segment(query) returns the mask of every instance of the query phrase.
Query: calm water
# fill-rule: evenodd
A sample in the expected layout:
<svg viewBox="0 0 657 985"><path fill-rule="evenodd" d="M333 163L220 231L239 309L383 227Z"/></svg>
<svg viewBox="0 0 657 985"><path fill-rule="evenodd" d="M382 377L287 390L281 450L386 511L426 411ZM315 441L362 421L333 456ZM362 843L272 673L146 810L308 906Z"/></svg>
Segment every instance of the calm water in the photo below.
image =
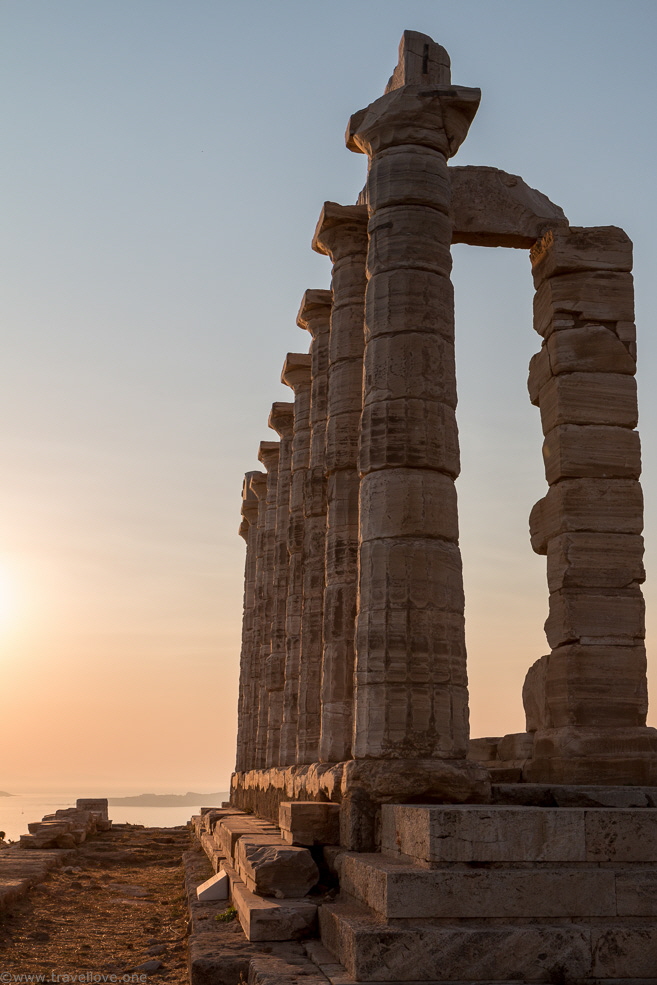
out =
<svg viewBox="0 0 657 985"><path fill-rule="evenodd" d="M77 798L85 794L76 793L72 794L49 794L19 795L8 797L0 797L0 829L5 831L7 839L18 840L21 834L27 833L29 822L40 820L45 815L61 808L74 807ZM185 824L193 814L197 814L201 806L220 806L222 800L228 800L228 792L221 795L216 804L203 803L196 806L168 807L147 807L109 806L109 816L116 823L133 823L147 826L168 827Z"/></svg>

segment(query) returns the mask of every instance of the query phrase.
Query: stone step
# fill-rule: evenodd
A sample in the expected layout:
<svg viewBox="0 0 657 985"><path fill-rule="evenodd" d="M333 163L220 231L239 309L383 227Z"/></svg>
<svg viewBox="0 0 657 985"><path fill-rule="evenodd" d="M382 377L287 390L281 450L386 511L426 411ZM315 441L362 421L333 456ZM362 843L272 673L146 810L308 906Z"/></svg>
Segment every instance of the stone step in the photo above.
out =
<svg viewBox="0 0 657 985"><path fill-rule="evenodd" d="M657 809L558 808L505 805L388 805L382 806L382 852L394 856L404 855L413 860L428 864L451 862L657 862Z"/></svg>
<svg viewBox="0 0 657 985"><path fill-rule="evenodd" d="M573 867L551 865L515 868L481 868L447 867L427 869L378 854L344 853L341 858L341 890L387 919L460 919L525 918L645 917L657 916L657 872L639 867Z"/></svg>
<svg viewBox="0 0 657 985"><path fill-rule="evenodd" d="M461 924L416 920L409 926L391 925L356 902L338 902L321 906L319 913L321 939L350 977L363 982L457 982L468 983L521 981L526 984L552 982L587 983L599 980L628 979L637 985L637 981L654 979L657 966L657 927L652 920L621 927L603 923L524 924L512 925L497 922L486 925L472 921Z"/></svg>
<svg viewBox="0 0 657 985"><path fill-rule="evenodd" d="M657 808L657 787L642 786L568 785L553 784L493 782L491 789L492 804L499 804L552 807L593 807L622 808Z"/></svg>
<svg viewBox="0 0 657 985"><path fill-rule="evenodd" d="M260 896L250 891L242 881L232 877L229 867L225 870L231 875L231 890L232 902L237 911L239 920L248 941L284 941L298 939L314 934L317 916L318 905L307 898L278 900Z"/></svg>

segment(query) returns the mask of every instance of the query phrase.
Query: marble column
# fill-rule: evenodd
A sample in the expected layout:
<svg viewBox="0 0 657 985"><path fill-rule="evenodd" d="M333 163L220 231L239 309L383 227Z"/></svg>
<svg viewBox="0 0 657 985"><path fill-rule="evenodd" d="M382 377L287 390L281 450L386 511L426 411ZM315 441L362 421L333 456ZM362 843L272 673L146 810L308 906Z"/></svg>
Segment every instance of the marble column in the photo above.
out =
<svg viewBox="0 0 657 985"><path fill-rule="evenodd" d="M639 477L641 470L636 383L636 358L631 240L618 227L573 227L550 230L530 251L535 284L534 325L543 339L542 349L532 360L529 379L530 397L539 408L545 437L543 451L549 492L533 509L530 524L534 550L547 555L549 614L545 627L551 651L531 668L523 691L529 730L535 731L533 760L526 772L531 781L566 783L657 783L657 730L646 728L647 696L644 603L640 586L643 581L643 503Z"/></svg>
<svg viewBox="0 0 657 985"><path fill-rule="evenodd" d="M261 650L265 623L264 588L266 573L264 553L266 538L267 494L267 473L256 471L250 474L250 488L257 500L256 549L254 592L254 610L251 670L249 685L248 711L246 713L246 758L248 770L256 768L256 751L258 727L260 715L261 685L264 676L261 664Z"/></svg>
<svg viewBox="0 0 657 985"><path fill-rule="evenodd" d="M283 713L284 681L286 654L286 613L289 577L288 533L289 521L290 477L294 416L294 404L290 402L276 402L272 406L268 425L280 435L280 448L278 464L277 498L273 568L273 610L271 634L271 651L266 664L266 684L268 696L268 726L267 731L266 766L279 765L280 735Z"/></svg>
<svg viewBox="0 0 657 985"><path fill-rule="evenodd" d="M301 620L303 601L303 560L304 524L303 499L306 473L310 456L310 426L311 358L310 354L288 353L280 379L294 391L293 436L291 450L288 529L287 542L289 559L286 613L286 646L282 719L279 758L281 766L295 765L297 761L298 690L301 644Z"/></svg>
<svg viewBox="0 0 657 985"><path fill-rule="evenodd" d="M332 261L332 304L329 343L326 442L327 502L326 565L324 600L319 761L338 762L351 758L353 723L354 638L358 588L358 501L359 497L358 448L362 408L364 337L363 331L367 244L367 209L365 205L344 206L329 202L324 205L313 239L313 249L329 256Z"/></svg>
<svg viewBox="0 0 657 985"><path fill-rule="evenodd" d="M239 531L246 544L244 587L244 599L238 706L238 719L236 771L242 771L250 769L248 741L253 696L252 691L255 621L255 593L257 544L258 500L251 487L251 481L254 476L263 473L247 472L243 483L241 512L242 518Z"/></svg>
<svg viewBox="0 0 657 985"><path fill-rule="evenodd" d="M254 766L259 769L265 766L268 724L267 661L271 653L271 636L274 605L274 560L277 505L277 486L278 480L279 442L262 441L259 446L258 459L267 469L267 481L262 533L262 546L259 560L261 564L261 577L257 574L257 588L260 592L259 602L261 631L259 657L259 694Z"/></svg>
<svg viewBox="0 0 657 985"><path fill-rule="evenodd" d="M326 411L328 376L328 351L331 305L331 292L324 290L307 290L297 316L297 324L311 334L310 354L311 358L310 444L309 464L304 482L303 602L301 620L301 650L298 687L297 760L301 765L316 762L319 756L321 671L323 648L323 610L325 575L326 496L325 450L326 446Z"/></svg>
<svg viewBox="0 0 657 985"><path fill-rule="evenodd" d="M478 108L480 91L451 85L449 59L443 48L426 38L426 57L417 60L402 39L400 61L386 94L350 119L346 146L370 157L366 196L370 215L365 326L364 398L360 455L360 599L356 637L354 756L359 759L461 761L464 775L469 729L463 593L454 480L459 474L450 247L452 234L447 159L456 153Z"/></svg>

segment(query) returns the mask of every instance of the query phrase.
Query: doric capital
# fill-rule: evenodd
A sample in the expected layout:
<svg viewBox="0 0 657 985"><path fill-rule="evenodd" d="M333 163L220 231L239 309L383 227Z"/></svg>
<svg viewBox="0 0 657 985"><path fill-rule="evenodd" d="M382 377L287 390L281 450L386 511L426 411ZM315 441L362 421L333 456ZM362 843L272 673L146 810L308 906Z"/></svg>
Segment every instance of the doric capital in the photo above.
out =
<svg viewBox="0 0 657 985"><path fill-rule="evenodd" d="M265 473L258 471L250 472L250 488L258 500L262 500L266 499L267 485L267 477Z"/></svg>
<svg viewBox="0 0 657 985"><path fill-rule="evenodd" d="M307 353L288 353L281 374L281 382L291 387L296 394L298 388L311 385L311 356Z"/></svg>
<svg viewBox="0 0 657 985"><path fill-rule="evenodd" d="M445 85L421 86L413 84L392 90L351 117L346 131L346 142L349 149L371 156L387 148L407 144L424 146L438 151L448 158L454 155L465 138L479 105L481 94L480 89Z"/></svg>
<svg viewBox="0 0 657 985"><path fill-rule="evenodd" d="M254 476L262 476L266 481L266 476L258 470L247 472L243 481L241 513L243 518L249 523L257 521L258 507L257 497L251 485Z"/></svg>
<svg viewBox="0 0 657 985"><path fill-rule="evenodd" d="M268 472L277 467L280 450L280 442L276 441L261 441L259 447L257 459L264 465Z"/></svg>
<svg viewBox="0 0 657 985"><path fill-rule="evenodd" d="M332 299L332 292L328 290L309 289L304 294L297 317L297 325L310 332L313 338L329 330Z"/></svg>
<svg viewBox="0 0 657 985"><path fill-rule="evenodd" d="M367 232L368 210L366 205L353 205L345 206L330 202L325 202L312 240L312 247L316 252L328 255L334 263L348 255L366 254L368 241Z"/></svg>
<svg viewBox="0 0 657 985"><path fill-rule="evenodd" d="M294 402L273 402L268 422L269 427L276 431L281 437L291 437L293 432L294 420Z"/></svg>

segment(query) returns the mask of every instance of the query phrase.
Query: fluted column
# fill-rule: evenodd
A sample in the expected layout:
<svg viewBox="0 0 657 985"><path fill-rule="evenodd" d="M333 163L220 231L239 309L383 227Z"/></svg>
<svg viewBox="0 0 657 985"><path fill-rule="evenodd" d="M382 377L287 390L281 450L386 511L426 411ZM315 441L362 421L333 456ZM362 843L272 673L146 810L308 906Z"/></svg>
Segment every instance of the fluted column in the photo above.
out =
<svg viewBox="0 0 657 985"><path fill-rule="evenodd" d="M303 598L303 554L304 530L303 494L310 453L310 420L311 358L310 354L288 353L280 379L294 391L293 436L291 450L288 531L287 542L289 559L286 613L286 645L282 721L279 756L280 764L284 766L297 764L298 691L301 642L301 621Z"/></svg>
<svg viewBox="0 0 657 985"><path fill-rule="evenodd" d="M259 601L261 630L259 658L259 693L257 726L254 763L255 768L263 768L265 765L269 711L266 672L268 658L271 652L271 636L274 602L274 559L277 501L279 442L262 441L259 447L258 458L267 470L267 481L262 533L262 548L259 560L262 567L262 576L257 578L257 586L261 593Z"/></svg>
<svg viewBox="0 0 657 985"><path fill-rule="evenodd" d="M257 514L255 540L256 555L254 589L254 611L252 649L252 656L250 664L251 677L249 683L248 710L245 715L246 747L246 755L247 769L254 769L256 765L256 749L261 696L261 684L263 676L263 669L261 665L261 648L263 639L265 619L264 592L264 583L266 579L266 573L264 553L266 540L265 534L267 509L267 473L256 471L250 474L250 488L257 501Z"/></svg>
<svg viewBox="0 0 657 985"><path fill-rule="evenodd" d="M331 291L309 290L305 293L296 322L311 334L310 355L311 359L310 446L309 464L304 487L304 544L303 601L301 623L301 655L299 673L297 743L297 762L304 764L316 762L319 755L321 670L323 647L323 612L325 569L326 509L326 482L325 465L328 350L331 304Z"/></svg>
<svg viewBox="0 0 657 985"><path fill-rule="evenodd" d="M248 472L245 476L242 491L241 522L239 532L246 544L244 587L244 599L238 706L238 720L236 766L236 771L242 771L250 768L248 744L248 736L253 698L251 685L253 677L252 668L256 612L255 611L255 586L256 576L258 500L251 487L251 477L262 473Z"/></svg>
<svg viewBox="0 0 657 985"><path fill-rule="evenodd" d="M459 552L455 479L459 472L453 327L453 292L451 282L448 158L457 152L479 104L480 90L451 86L448 54L432 41L420 63L401 60L388 93L351 118L347 133L347 146L370 157L366 196L370 213L365 328L364 400L360 456L360 597L356 642L354 757L368 759L465 759L468 737L468 705L461 560Z"/></svg>
<svg viewBox="0 0 657 985"><path fill-rule="evenodd" d="M313 249L329 256L332 261L332 305L329 342L326 447L327 501L326 558L323 623L323 648L319 761L339 762L351 758L353 719L354 640L358 587L358 501L359 497L358 448L362 407L364 332L363 323L366 280L367 230L367 206L344 206L329 202L324 205L313 240Z"/></svg>
<svg viewBox="0 0 657 985"><path fill-rule="evenodd" d="M266 757L266 766L279 765L280 741L283 707L283 695L286 651L286 612L289 576L288 534L289 518L290 475L294 417L294 404L290 402L276 402L272 406L268 425L279 434L281 440L278 464L277 498L273 568L273 610L271 634L271 653L267 659L266 672L266 684L268 696L268 719Z"/></svg>

